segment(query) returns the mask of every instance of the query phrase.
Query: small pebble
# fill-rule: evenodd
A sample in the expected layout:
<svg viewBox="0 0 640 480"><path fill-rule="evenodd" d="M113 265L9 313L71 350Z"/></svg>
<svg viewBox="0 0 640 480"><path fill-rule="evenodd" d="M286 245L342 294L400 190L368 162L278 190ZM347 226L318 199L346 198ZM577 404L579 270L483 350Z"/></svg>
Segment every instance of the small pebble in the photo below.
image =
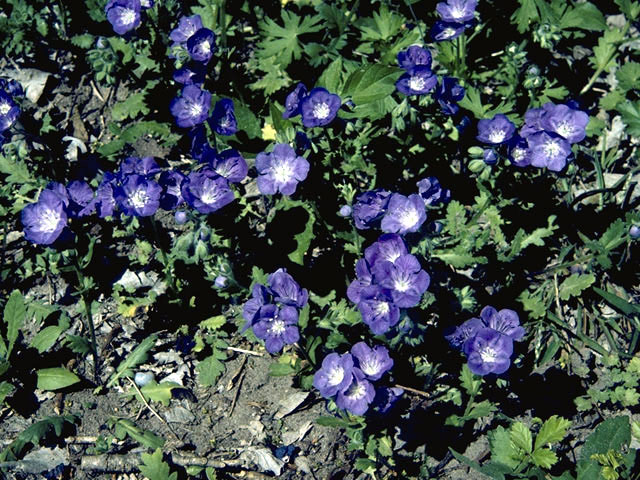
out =
<svg viewBox="0 0 640 480"><path fill-rule="evenodd" d="M153 381L155 377L153 373L151 372L137 372L135 375L134 380L136 384L140 387L142 387L148 384L152 381Z"/></svg>

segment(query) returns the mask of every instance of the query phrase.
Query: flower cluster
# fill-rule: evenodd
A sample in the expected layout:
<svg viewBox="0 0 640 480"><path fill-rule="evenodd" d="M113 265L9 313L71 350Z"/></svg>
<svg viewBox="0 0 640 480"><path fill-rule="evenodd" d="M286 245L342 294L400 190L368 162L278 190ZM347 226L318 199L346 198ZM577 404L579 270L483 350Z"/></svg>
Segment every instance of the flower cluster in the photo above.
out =
<svg viewBox="0 0 640 480"><path fill-rule="evenodd" d="M491 165L497 162L498 157L496 149L501 145L508 145L508 157L512 164L519 167L524 167L530 165L555 171L560 171L565 168L571 154L571 145L584 139L586 135L585 130L590 117L584 112L563 104L559 105L549 102L539 108L530 109L525 115L525 123L517 135L515 126L504 114L497 114L491 119L486 119L478 121L478 134L476 138L483 143L491 145L493 148L486 149L483 155L486 163Z"/></svg>
<svg viewBox="0 0 640 480"><path fill-rule="evenodd" d="M3 79L0 79L0 146L4 143L6 139L4 134L16 121L20 113L20 109L14 98L23 95L23 90L21 85L14 80L7 81Z"/></svg>
<svg viewBox="0 0 640 480"><path fill-rule="evenodd" d="M314 374L313 385L323 397L334 400L338 407L356 415L364 415L374 401L384 410L402 393L401 389L384 387L376 389L372 383L381 379L393 366L393 362L386 347L378 346L371 348L364 342L359 342L352 346L351 351L343 354L331 353L324 358L321 368Z"/></svg>
<svg viewBox="0 0 640 480"><path fill-rule="evenodd" d="M285 102L285 110L282 115L285 119L301 115L303 125L308 128L327 125L332 122L341 106L341 98L337 95L331 93L324 88L317 87L308 92L306 87L303 83L299 83L292 92L287 95Z"/></svg>
<svg viewBox="0 0 640 480"><path fill-rule="evenodd" d="M253 287L252 298L245 303L243 309L243 317L247 322L243 330L251 327L256 337L265 341L265 347L269 353L279 353L285 345L292 344L299 340L298 321L298 310L304 307L308 300L308 293L306 289L302 289L283 267L270 274L267 281L268 286L257 284Z"/></svg>
<svg viewBox="0 0 640 480"><path fill-rule="evenodd" d="M447 2L439 2L436 7L436 10L441 19L435 23L430 32L432 38L436 41L440 41L451 40L461 35L464 30L474 25L475 19L475 10L477 6L477 0L447 0Z"/></svg>
<svg viewBox="0 0 640 480"><path fill-rule="evenodd" d="M440 82L431 69L432 57L429 50L414 44L407 49L398 53L397 60L400 67L404 69L406 73L401 76L396 83L397 90L408 96L425 94L434 89L434 97L440 105L442 112L447 115L455 115L459 109L458 102L465 96L465 90L454 77L443 77Z"/></svg>
<svg viewBox="0 0 640 480"><path fill-rule="evenodd" d="M513 342L523 339L525 332L524 328L520 326L518 315L515 311L508 309L497 310L491 306L485 306L480 314L480 318L472 318L456 328L454 332L446 337L452 346L464 352L467 356L469 369L476 375L485 375L491 373L500 374L505 372L510 367L510 358L513 352Z"/></svg>
<svg viewBox="0 0 640 480"><path fill-rule="evenodd" d="M364 323L368 325L374 334L384 334L399 322L401 308L409 308L418 305L430 282L430 277L422 268L417 258L410 254L402 238L396 234L390 233L383 235L373 244L365 250L365 256L356 263L356 279L348 286L347 297L356 304L362 316Z"/></svg>
<svg viewBox="0 0 640 480"><path fill-rule="evenodd" d="M257 155L255 163L258 172L257 183L259 189L262 194L271 195L279 192L285 195L290 195L294 193L298 183L306 178L310 167L309 163L303 156L298 156L293 148L287 144L277 144L271 153L262 152Z"/></svg>
<svg viewBox="0 0 640 480"><path fill-rule="evenodd" d="M108 20L117 34L122 35L138 27L141 23L141 15L142 11L153 6L153 0L109 0L105 7L105 13Z"/></svg>
<svg viewBox="0 0 640 480"><path fill-rule="evenodd" d="M407 196L381 189L365 192L357 196L351 212L356 228L361 229L380 228L383 232L403 234L418 231L426 219L426 206L435 206L440 203L447 203L450 199L450 191L442 188L436 177L428 177L417 182L418 193Z"/></svg>

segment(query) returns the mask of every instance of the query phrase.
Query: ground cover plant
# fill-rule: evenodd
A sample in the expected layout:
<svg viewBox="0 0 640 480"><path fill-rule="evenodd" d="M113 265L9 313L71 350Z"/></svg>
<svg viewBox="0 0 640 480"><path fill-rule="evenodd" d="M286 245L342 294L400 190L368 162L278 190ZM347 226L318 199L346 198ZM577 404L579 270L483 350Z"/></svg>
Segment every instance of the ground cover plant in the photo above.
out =
<svg viewBox="0 0 640 480"><path fill-rule="evenodd" d="M481 0L291 0L256 2L245 0L88 0L84 2L6 0L0 15L0 176L1 257L0 268L0 476L4 478L292 479L451 478L640 479L640 355L639 257L640 1Z"/></svg>

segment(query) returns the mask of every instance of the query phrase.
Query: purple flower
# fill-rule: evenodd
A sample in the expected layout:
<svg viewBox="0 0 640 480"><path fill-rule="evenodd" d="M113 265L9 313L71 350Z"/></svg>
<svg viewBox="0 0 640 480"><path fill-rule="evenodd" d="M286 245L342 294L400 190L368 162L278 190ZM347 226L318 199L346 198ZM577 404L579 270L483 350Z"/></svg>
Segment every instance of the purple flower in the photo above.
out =
<svg viewBox="0 0 640 480"><path fill-rule="evenodd" d="M546 131L553 132L563 137L571 144L577 143L585 138L586 134L585 130L589 120L589 116L583 111L573 109L566 105L555 105L550 102L542 106L545 112L541 119L541 125Z"/></svg>
<svg viewBox="0 0 640 480"><path fill-rule="evenodd" d="M364 259L359 259L356 264L355 270L356 272L356 279L352 281L347 290L347 297L356 304L360 302L363 289L372 285L373 278L366 260Z"/></svg>
<svg viewBox="0 0 640 480"><path fill-rule="evenodd" d="M24 90L22 86L18 81L11 79L10 80L0 79L0 90L4 90L12 97L24 97Z"/></svg>
<svg viewBox="0 0 640 480"><path fill-rule="evenodd" d="M102 180L96 191L96 209L100 218L104 218L110 216L112 216L117 206L114 194L116 188L118 184L117 178L111 172L106 172L104 175Z"/></svg>
<svg viewBox="0 0 640 480"><path fill-rule="evenodd" d="M211 94L205 90L201 90L197 85L188 85L183 88L181 96L173 99L170 105L170 110L176 121L176 124L180 127L191 127L200 124L206 120L209 114L211 99Z"/></svg>
<svg viewBox="0 0 640 480"><path fill-rule="evenodd" d="M531 162L529 146L527 140L516 134L509 142L508 155L509 159L514 166L521 167L529 166Z"/></svg>
<svg viewBox="0 0 640 480"><path fill-rule="evenodd" d="M495 165L498 161L498 155L496 151L493 149L489 148L483 150L483 160L486 165Z"/></svg>
<svg viewBox="0 0 640 480"><path fill-rule="evenodd" d="M373 266L378 263L387 261L388 262L394 263L402 256L409 253L402 237L394 233L388 233L380 236L377 241L370 246L366 248L364 253L367 264Z"/></svg>
<svg viewBox="0 0 640 480"><path fill-rule="evenodd" d="M497 311L493 306L485 306L481 312L480 316L484 325L495 330L504 335L510 338L514 341L521 340L525 334L524 328L520 326L518 314L514 311L509 309L504 309Z"/></svg>
<svg viewBox="0 0 640 480"><path fill-rule="evenodd" d="M155 176L161 170L157 163L153 157L145 157L141 158L135 157L128 157L121 162L117 176L120 181L123 181L128 175L135 174L142 175L148 178Z"/></svg>
<svg viewBox="0 0 640 480"><path fill-rule="evenodd" d="M208 141L206 128L204 124L200 124L188 130L188 134L191 140L191 155L194 159L202 162L217 156L217 151L211 147Z"/></svg>
<svg viewBox="0 0 640 480"><path fill-rule="evenodd" d="M127 177L120 186L115 189L115 198L118 204L126 215L131 216L150 216L154 214L159 207L162 188L154 181L137 174L132 174Z"/></svg>
<svg viewBox="0 0 640 480"><path fill-rule="evenodd" d="M285 268L280 268L268 276L268 284L274 296L274 300L283 304L300 308L302 308L307 304L308 298L308 292L306 289L302 289L296 281L287 272Z"/></svg>
<svg viewBox="0 0 640 480"><path fill-rule="evenodd" d="M56 195L62 202L65 209L69 206L69 198L67 190L63 184L56 182L50 182L46 187L44 191L50 191Z"/></svg>
<svg viewBox="0 0 640 480"><path fill-rule="evenodd" d="M482 328L471 338L464 343L464 352L467 356L469 368L473 374L484 375L491 373L500 374L505 372L510 367L510 358L513 351L513 343L510 338L490 328Z"/></svg>
<svg viewBox="0 0 640 480"><path fill-rule="evenodd" d="M204 83L206 74L206 67L202 63L194 62L190 62L181 68L175 71L172 78L178 83L185 85L196 85L200 87Z"/></svg>
<svg viewBox="0 0 640 480"><path fill-rule="evenodd" d="M478 123L478 135L475 137L480 141L484 143L496 145L503 144L513 137L515 130L515 125L503 114L496 114L493 118L480 120Z"/></svg>
<svg viewBox="0 0 640 480"><path fill-rule="evenodd" d="M352 213L352 207L348 205L344 205L339 209L338 214L339 215L346 218L346 217L350 217Z"/></svg>
<svg viewBox="0 0 640 480"><path fill-rule="evenodd" d="M20 114L20 110L18 106L14 101L11 95L7 94L4 90L0 90L0 133L6 131L16 120Z"/></svg>
<svg viewBox="0 0 640 480"><path fill-rule="evenodd" d="M181 188L182 195L187 204L195 208L198 212L208 214L216 211L233 201L235 198L234 194L229 187L228 181L209 168L206 168L199 171L191 172L183 181Z"/></svg>
<svg viewBox="0 0 640 480"><path fill-rule="evenodd" d="M181 210L175 212L174 216L175 222L179 225L185 224L188 220L188 216L186 212Z"/></svg>
<svg viewBox="0 0 640 480"><path fill-rule="evenodd" d="M402 388L394 387L389 388L387 387L383 387L376 390L376 396L374 401L374 405L378 410L381 414L385 414L390 411L393 406L399 398L403 395L404 391Z"/></svg>
<svg viewBox="0 0 640 480"><path fill-rule="evenodd" d="M185 45L189 38L199 30L203 28L201 17L198 14L190 17L182 17L179 21L178 27L171 31L170 37L175 43Z"/></svg>
<svg viewBox="0 0 640 480"><path fill-rule="evenodd" d="M330 398L338 393L347 389L351 383L354 366L354 361L352 355L348 353L341 355L337 353L330 353L323 359L322 366L314 375L313 381L313 385L320 393L324 398Z"/></svg>
<svg viewBox="0 0 640 480"><path fill-rule="evenodd" d="M282 117L286 119L292 117L296 116L300 114L300 102L303 97L307 94L307 90L306 86L302 83L298 83L294 90L288 94L285 100L285 110L282 114Z"/></svg>
<svg viewBox="0 0 640 480"><path fill-rule="evenodd" d="M105 12L108 20L112 25L114 31L120 35L124 34L140 25L141 21L140 9L141 10L140 0L109 0L105 8Z"/></svg>
<svg viewBox="0 0 640 480"><path fill-rule="evenodd" d="M418 193L424 202L425 206L434 206L440 203L448 203L451 197L451 193L449 189L442 188L439 181L436 177L431 176L417 182L418 189Z"/></svg>
<svg viewBox="0 0 640 480"><path fill-rule="evenodd" d="M367 410L370 403L373 402L375 395L375 390L373 386L369 381L365 379L365 375L358 369L354 368L352 372L352 382L346 390L338 392L336 399L336 405L340 408L348 411L356 415L363 415Z"/></svg>
<svg viewBox="0 0 640 480"><path fill-rule="evenodd" d="M459 36L465 30L466 26L465 24L457 23L453 23L441 21L437 21L432 28L430 32L431 37L436 41L444 41L451 40Z"/></svg>
<svg viewBox="0 0 640 480"><path fill-rule="evenodd" d="M302 155L303 153L311 148L311 143L308 137L304 132L298 131L295 136L295 150L298 155Z"/></svg>
<svg viewBox="0 0 640 480"><path fill-rule="evenodd" d="M68 210L69 216L73 218L86 216L92 214L95 210L95 196L94 192L86 182L82 181L73 181L68 184L66 188L69 200Z"/></svg>
<svg viewBox="0 0 640 480"><path fill-rule="evenodd" d="M550 170L555 171L560 171L566 166L568 157L571 153L571 148L569 142L559 135L551 132L542 131L531 135L527 138L529 148L531 165L542 168L546 167Z"/></svg>
<svg viewBox="0 0 640 480"><path fill-rule="evenodd" d="M396 81L396 88L402 93L409 96L426 94L437 85L437 78L428 66L422 65L418 65L411 68Z"/></svg>
<svg viewBox="0 0 640 480"><path fill-rule="evenodd" d="M386 190L380 189L365 192L357 196L353 208L353 217L356 228L361 229L367 229L378 226L378 222L386 212L387 207L392 193Z"/></svg>
<svg viewBox="0 0 640 480"><path fill-rule="evenodd" d="M519 133L521 137L527 138L529 136L533 134L544 130L542 123L542 118L545 114L545 110L542 108L535 108L533 109L529 109L525 114L525 122Z"/></svg>
<svg viewBox="0 0 640 480"><path fill-rule="evenodd" d="M160 199L160 207L166 210L171 210L184 203L181 191L182 182L184 181L185 177L181 172L175 170L163 171L159 178L159 183L162 188L162 191Z"/></svg>
<svg viewBox="0 0 640 480"><path fill-rule="evenodd" d="M341 105L341 98L337 95L330 92L323 88L313 88L300 102L300 109L302 117L302 123L307 128L319 126L324 126L330 123L335 117Z"/></svg>
<svg viewBox="0 0 640 480"><path fill-rule="evenodd" d="M399 257L394 263L387 261L379 262L372 266L372 271L375 283L390 290L393 301L398 307L407 308L418 305L423 294L428 288L430 281L430 277L421 267L419 262L416 257L410 254L406 254Z"/></svg>
<svg viewBox="0 0 640 480"><path fill-rule="evenodd" d="M459 110L458 102L464 98L465 94L465 89L459 84L457 79L452 77L444 77L438 85L434 94L441 107L442 112L447 115L455 115Z"/></svg>
<svg viewBox="0 0 640 480"><path fill-rule="evenodd" d="M406 70L410 70L414 67L420 65L429 68L431 67L432 57L430 51L427 49L416 45L412 45L406 50L398 52L397 60L400 67Z"/></svg>
<svg viewBox="0 0 640 480"><path fill-rule="evenodd" d="M357 342L351 349L351 353L356 360L356 367L360 369L367 379L374 381L379 380L386 372L392 368L394 361L390 357L387 348L383 346L376 346L372 349L364 342Z"/></svg>
<svg viewBox="0 0 640 480"><path fill-rule="evenodd" d="M474 19L474 15L477 4L477 0L447 0L447 3L441 2L437 4L436 9L442 20L446 22L455 23L462 23L470 21Z"/></svg>
<svg viewBox="0 0 640 480"><path fill-rule="evenodd" d="M252 327L255 336L265 341L265 347L269 353L278 353L285 345L296 343L299 339L299 333L297 325L298 319L298 312L294 307L286 306L279 308L275 305L266 305L259 308Z"/></svg>
<svg viewBox="0 0 640 480"><path fill-rule="evenodd" d="M400 194L394 193L391 197L385 214L381 222L381 227L384 232L402 234L417 231L426 219L425 204L421 196L417 194L412 194L407 197Z"/></svg>
<svg viewBox="0 0 640 480"><path fill-rule="evenodd" d="M636 239L640 238L640 226L636 225L632 225L629 229L629 234L631 238L635 240Z"/></svg>
<svg viewBox="0 0 640 480"><path fill-rule="evenodd" d="M234 105L232 99L222 99L217 101L211 117L208 121L211 128L217 133L221 135L232 135L236 133L238 129L237 126L237 121L234 112Z"/></svg>
<svg viewBox="0 0 640 480"><path fill-rule="evenodd" d="M215 44L215 34L210 30L206 28L201 28L188 38L187 43L187 49L192 59L197 62L208 63L212 57L213 53L216 49Z"/></svg>
<svg viewBox="0 0 640 480"><path fill-rule="evenodd" d="M247 323L243 329L244 331L253 324L257 317L258 312L262 306L269 304L271 301L271 295L268 289L263 285L257 284L253 286L252 294L252 298L246 302L243 307L243 317Z"/></svg>
<svg viewBox="0 0 640 480"><path fill-rule="evenodd" d="M368 325L372 332L377 335L385 333L399 322L400 316L399 306L395 304L390 291L374 284L367 287L362 288L360 292L360 298L357 307L361 314L363 322Z"/></svg>
<svg viewBox="0 0 640 480"><path fill-rule="evenodd" d="M455 328L455 330L450 334L445 336L452 346L458 349L463 350L465 344L469 339L474 337L479 330L485 327L485 324L479 319L474 317L466 321L461 325Z"/></svg>
<svg viewBox="0 0 640 480"><path fill-rule="evenodd" d="M50 245L57 239L66 225L67 221L67 216L64 210L64 205L59 196L51 190L45 189L40 194L37 202L26 206L21 213L21 219L24 229L25 238L32 243L44 245Z"/></svg>
<svg viewBox="0 0 640 480"><path fill-rule="evenodd" d="M293 148L286 144L277 144L271 153L262 152L257 155L255 163L258 173L257 184L261 193L271 195L279 192L286 195L290 195L294 193L298 183L306 178L309 170L309 162L303 157L297 156Z"/></svg>
<svg viewBox="0 0 640 480"><path fill-rule="evenodd" d="M218 154L204 158L211 158L210 163L211 168L219 175L225 178L232 183L236 183L241 181L247 176L248 168L246 161L238 151L234 149L228 149Z"/></svg>

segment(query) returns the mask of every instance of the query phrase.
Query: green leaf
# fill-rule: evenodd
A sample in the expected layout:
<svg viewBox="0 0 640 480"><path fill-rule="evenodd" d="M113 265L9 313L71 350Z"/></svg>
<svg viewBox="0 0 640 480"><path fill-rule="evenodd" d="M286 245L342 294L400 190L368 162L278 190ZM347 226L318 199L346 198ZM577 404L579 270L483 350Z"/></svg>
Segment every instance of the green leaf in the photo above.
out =
<svg viewBox="0 0 640 480"><path fill-rule="evenodd" d="M405 20L402 16L389 11L386 5L382 5L378 11L373 11L372 18L364 18L359 29L362 31L362 41L385 41L389 40L400 31Z"/></svg>
<svg viewBox="0 0 640 480"><path fill-rule="evenodd" d="M58 390L74 384L80 382L80 378L74 373L64 368L61 367L57 368L51 368L41 369L37 371L37 388L43 390Z"/></svg>
<svg viewBox="0 0 640 480"><path fill-rule="evenodd" d="M347 428L351 426L351 424L345 420L334 417L324 416L322 417L318 417L315 421L318 425L335 428Z"/></svg>
<svg viewBox="0 0 640 480"><path fill-rule="evenodd" d="M510 438L514 445L518 448L529 454L532 452L532 436L531 432L528 427L521 422L515 422L510 429Z"/></svg>
<svg viewBox="0 0 640 480"><path fill-rule="evenodd" d="M326 88L330 92L337 92L341 90L342 82L341 78L342 70L342 57L337 57L324 71L316 83L317 86Z"/></svg>
<svg viewBox="0 0 640 480"><path fill-rule="evenodd" d="M598 45L593 49L594 55L590 60L596 69L607 72L615 63L614 56L618 47L618 43L622 41L624 38L622 31L617 29L612 29L606 31L602 37L598 41Z"/></svg>
<svg viewBox="0 0 640 480"><path fill-rule="evenodd" d="M15 461L23 457L29 445L38 446L40 441L46 438L52 442L52 432L57 438L62 434L65 424L73 425L76 421L76 417L72 415L65 415L63 416L52 416L36 422L31 425L18 435L18 436L0 455L0 462L9 461Z"/></svg>
<svg viewBox="0 0 640 480"><path fill-rule="evenodd" d="M62 333L69 328L70 324L68 317L64 314L60 319L58 325L53 325L46 327L36 334L31 343L31 346L36 349L39 353L43 353L51 348L56 342Z"/></svg>
<svg viewBox="0 0 640 480"><path fill-rule="evenodd" d="M139 443L149 448L156 449L161 448L164 444L164 439L149 431L143 430L138 427L131 421L127 419L118 419L115 425L115 435L119 440L123 440L127 435Z"/></svg>
<svg viewBox="0 0 640 480"><path fill-rule="evenodd" d="M0 381L0 405L2 405L6 397L12 394L15 389L13 385L6 381L2 381L1 383Z"/></svg>
<svg viewBox="0 0 640 480"><path fill-rule="evenodd" d="M234 100L234 111L237 121L238 129L244 131L250 139L261 138L262 132L260 122L253 112L241 102L237 100Z"/></svg>
<svg viewBox="0 0 640 480"><path fill-rule="evenodd" d="M476 257L469 253L464 252L462 248L458 247L456 249L444 250L439 251L435 250L432 253L432 257L438 258L447 264L460 269L468 266L487 263L488 261L487 257L482 256Z"/></svg>
<svg viewBox="0 0 640 480"><path fill-rule="evenodd" d="M5 358L9 358L19 334L20 329L24 322L26 315L26 308L23 296L20 291L14 290L11 294L5 305L3 318L7 328L7 336L8 346Z"/></svg>
<svg viewBox="0 0 640 480"><path fill-rule="evenodd" d="M143 464L139 466L140 472L150 480L177 480L178 476L177 472L170 473L169 465L163 461L162 452L159 448L155 450L153 454L142 453L142 460Z"/></svg>
<svg viewBox="0 0 640 480"><path fill-rule="evenodd" d="M628 445L631 439L631 430L628 416L621 416L606 420L598 426L592 434L586 440L580 452L577 468L578 478L581 480L600 480L601 467L596 460L590 459L593 454L605 454L611 450L616 451L620 451L622 447Z"/></svg>
<svg viewBox="0 0 640 480"><path fill-rule="evenodd" d="M147 360L148 356L148 351L152 349L157 339L157 335L155 334L145 338L121 363L120 363L107 384L107 387L114 385L122 376L129 377L133 376L133 369Z"/></svg>
<svg viewBox="0 0 640 480"><path fill-rule="evenodd" d="M83 49L88 49L93 46L95 37L91 34L85 33L86 34L76 35L70 38L71 43L76 46Z"/></svg>
<svg viewBox="0 0 640 480"><path fill-rule="evenodd" d="M450 448L449 449L454 457L462 464L467 466L495 480L505 480L505 474L512 474L512 468L508 466L499 463L489 462L481 466L480 466L478 462L474 461Z"/></svg>
<svg viewBox="0 0 640 480"><path fill-rule="evenodd" d="M473 374L465 362L462 367L460 377L461 385L465 390L469 396L474 396L478 394L480 390L482 383L482 378L479 376Z"/></svg>
<svg viewBox="0 0 640 480"><path fill-rule="evenodd" d="M639 307L616 295L610 292L608 292L594 286L593 290L599 295L603 298L611 305L622 312L626 315L630 315L640 313L640 307Z"/></svg>
<svg viewBox="0 0 640 480"><path fill-rule="evenodd" d="M584 2L576 5L575 7L567 9L560 21L560 29L573 28L579 28L584 30L597 31L604 31L607 27L605 17L596 6L589 2Z"/></svg>
<svg viewBox="0 0 640 480"><path fill-rule="evenodd" d="M640 102L633 102L628 100L617 105L617 110L621 115L623 121L627 127L626 132L633 136L640 136Z"/></svg>
<svg viewBox="0 0 640 480"><path fill-rule="evenodd" d="M620 66L616 73L616 78L617 78L619 87L625 91L640 88L640 63L629 61Z"/></svg>
<svg viewBox="0 0 640 480"><path fill-rule="evenodd" d="M632 21L636 19L640 14L640 3L636 1L630 0L615 0L615 3L620 7L620 11L624 13L628 20Z"/></svg>
<svg viewBox="0 0 640 480"><path fill-rule="evenodd" d="M269 375L274 377L295 375L296 371L294 367L288 363L284 363L274 362L269 367Z"/></svg>
<svg viewBox="0 0 640 480"><path fill-rule="evenodd" d="M166 406L168 406L172 397L172 390L175 388L180 388L181 386L174 382L165 382L157 383L153 381L140 388L140 390L145 397L150 400L161 403Z"/></svg>
<svg viewBox="0 0 640 480"><path fill-rule="evenodd" d="M563 281L559 288L559 297L563 300L567 300L573 296L579 296L582 291L586 289L594 283L596 279L594 274L573 274Z"/></svg>
<svg viewBox="0 0 640 480"><path fill-rule="evenodd" d="M535 465L542 468L549 468L553 465L558 462L558 458L556 454L551 450L546 448L542 448L534 451L531 457Z"/></svg>
<svg viewBox="0 0 640 480"><path fill-rule="evenodd" d="M143 92L134 93L127 96L126 100L115 103L111 111L112 118L117 121L121 121L129 119L134 119L139 115L144 115L148 114L150 110L145 103L145 99L146 91L141 91Z"/></svg>
<svg viewBox="0 0 640 480"><path fill-rule="evenodd" d="M492 456L492 460L509 467L514 468L520 463L521 455L516 450L511 440L510 434L508 430L501 426L500 426L488 434Z"/></svg>
<svg viewBox="0 0 640 480"><path fill-rule="evenodd" d="M481 402L473 405L470 411L465 417L467 419L475 419L485 417L496 411L497 407L488 400L484 400Z"/></svg>
<svg viewBox="0 0 640 480"><path fill-rule="evenodd" d="M554 415L544 422L538 433L535 442L535 448L536 450L549 444L560 442L565 436L568 428L571 424L570 421L556 415Z"/></svg>
<svg viewBox="0 0 640 480"><path fill-rule="evenodd" d="M395 82L403 73L402 69L395 67L391 67L378 64L372 64L356 70L349 76L341 93L341 97L350 97L356 105L361 105L383 99L395 91Z"/></svg>
<svg viewBox="0 0 640 480"><path fill-rule="evenodd" d="M517 23L517 28L520 33L524 33L528 28L530 23L539 20L539 14L537 9L535 0L519 0L520 6L514 13L511 18L511 21Z"/></svg>
<svg viewBox="0 0 640 480"><path fill-rule="evenodd" d="M67 334L64 340L65 344L75 353L79 354L84 355L91 352L91 345L88 339L85 338L85 337Z"/></svg>
<svg viewBox="0 0 640 480"><path fill-rule="evenodd" d="M619 219L612 223L599 240L600 243L604 248L608 253L613 250L626 241L626 230L625 223L620 219Z"/></svg>
<svg viewBox="0 0 640 480"><path fill-rule="evenodd" d="M466 88L465 93L465 97L458 103L460 107L464 108L472 112L477 119L483 119L489 106L484 106L482 103L480 94L479 90L478 90L470 86Z"/></svg>
<svg viewBox="0 0 640 480"><path fill-rule="evenodd" d="M219 378L225 371L225 364L215 355L211 355L198 363L196 367L200 384L207 386L214 386L217 382Z"/></svg>

